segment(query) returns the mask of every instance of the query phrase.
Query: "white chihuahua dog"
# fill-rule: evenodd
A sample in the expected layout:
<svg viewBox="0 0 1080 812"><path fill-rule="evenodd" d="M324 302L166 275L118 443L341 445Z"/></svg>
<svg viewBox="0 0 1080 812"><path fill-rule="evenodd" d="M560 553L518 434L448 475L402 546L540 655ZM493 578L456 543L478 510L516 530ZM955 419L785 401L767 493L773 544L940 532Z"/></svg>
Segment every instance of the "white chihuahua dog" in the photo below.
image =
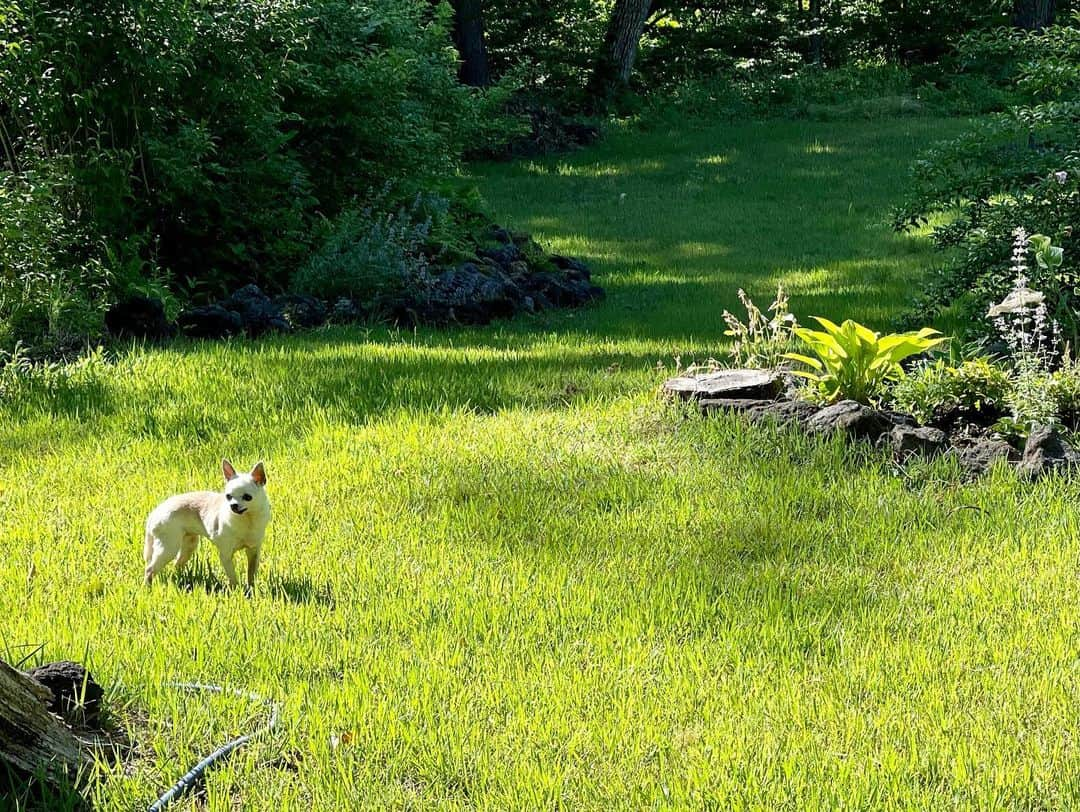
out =
<svg viewBox="0 0 1080 812"><path fill-rule="evenodd" d="M146 523L144 553L146 585L150 585L155 574L174 558L178 569L183 568L198 547L200 537L207 537L214 543L231 586L236 588L238 580L233 560L236 553L243 548L247 558L247 587L253 590L264 534L270 518L270 505L265 489L267 479L262 462L257 463L249 474L238 474L226 458L221 465L226 482L224 492L198 491L172 496L156 507L149 515Z"/></svg>

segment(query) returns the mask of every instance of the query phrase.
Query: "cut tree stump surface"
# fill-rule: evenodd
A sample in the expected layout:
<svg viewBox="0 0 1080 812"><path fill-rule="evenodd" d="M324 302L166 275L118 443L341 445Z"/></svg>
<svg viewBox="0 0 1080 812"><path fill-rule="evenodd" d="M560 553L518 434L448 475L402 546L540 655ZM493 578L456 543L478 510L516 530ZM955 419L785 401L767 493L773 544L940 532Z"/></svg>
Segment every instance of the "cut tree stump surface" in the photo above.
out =
<svg viewBox="0 0 1080 812"><path fill-rule="evenodd" d="M749 399L772 400L780 393L783 383L781 375L773 371L746 369L725 369L703 374L677 377L667 380L663 386L665 393L688 400L715 399Z"/></svg>

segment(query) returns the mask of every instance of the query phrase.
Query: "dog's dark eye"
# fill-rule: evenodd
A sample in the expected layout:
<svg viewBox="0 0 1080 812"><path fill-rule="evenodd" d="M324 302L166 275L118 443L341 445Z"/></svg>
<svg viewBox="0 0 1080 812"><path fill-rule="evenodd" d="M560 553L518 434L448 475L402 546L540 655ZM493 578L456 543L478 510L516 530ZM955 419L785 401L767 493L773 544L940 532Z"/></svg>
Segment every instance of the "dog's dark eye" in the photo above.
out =
<svg viewBox="0 0 1080 812"><path fill-rule="evenodd" d="M253 497L249 494L244 494L242 498L243 498L244 501L251 501Z"/></svg>
<svg viewBox="0 0 1080 812"><path fill-rule="evenodd" d="M230 499L235 500L235 496L233 494L229 493L227 495L226 493L227 499Z"/></svg>

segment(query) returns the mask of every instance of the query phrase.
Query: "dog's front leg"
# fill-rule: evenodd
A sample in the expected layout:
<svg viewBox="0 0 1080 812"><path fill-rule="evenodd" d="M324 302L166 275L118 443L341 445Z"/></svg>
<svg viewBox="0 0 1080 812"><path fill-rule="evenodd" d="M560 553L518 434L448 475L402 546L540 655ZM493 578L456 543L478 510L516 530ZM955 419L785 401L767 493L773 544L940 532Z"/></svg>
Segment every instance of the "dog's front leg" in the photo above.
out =
<svg viewBox="0 0 1080 812"><path fill-rule="evenodd" d="M260 561L260 549L256 547L246 547L247 563L247 587L249 591L254 591L255 580Z"/></svg>
<svg viewBox="0 0 1080 812"><path fill-rule="evenodd" d="M236 588L239 584L237 575L233 559L234 550L227 551L223 546L218 546L219 557L231 587Z"/></svg>

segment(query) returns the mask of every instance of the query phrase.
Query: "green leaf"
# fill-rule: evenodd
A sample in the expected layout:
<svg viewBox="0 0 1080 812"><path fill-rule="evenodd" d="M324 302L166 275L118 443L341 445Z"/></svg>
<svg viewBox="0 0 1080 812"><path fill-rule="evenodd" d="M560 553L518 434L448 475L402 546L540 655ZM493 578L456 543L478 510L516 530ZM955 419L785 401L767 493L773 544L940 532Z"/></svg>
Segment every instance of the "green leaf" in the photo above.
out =
<svg viewBox="0 0 1080 812"><path fill-rule="evenodd" d="M824 366L821 361L807 356L794 353L785 353L782 357L789 360L794 360L804 364L820 371L824 369ZM796 372L792 374L799 374Z"/></svg>

